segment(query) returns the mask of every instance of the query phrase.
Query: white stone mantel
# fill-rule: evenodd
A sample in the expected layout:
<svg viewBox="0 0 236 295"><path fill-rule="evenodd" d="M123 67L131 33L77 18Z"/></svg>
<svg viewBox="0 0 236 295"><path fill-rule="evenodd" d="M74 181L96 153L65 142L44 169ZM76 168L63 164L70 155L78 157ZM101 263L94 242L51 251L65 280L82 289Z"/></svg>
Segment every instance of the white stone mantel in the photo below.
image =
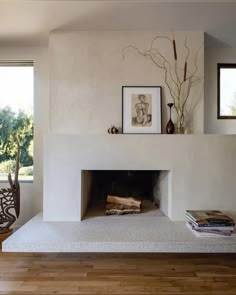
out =
<svg viewBox="0 0 236 295"><path fill-rule="evenodd" d="M82 205L81 190L81 170L166 170L170 170L169 185L168 216L173 220L185 220L185 209L217 209L235 213L236 207L235 185L236 181L236 136L208 135L54 135L50 134L46 139L45 152L45 160L44 205L43 212L45 221L76 221L81 220L81 209Z"/></svg>

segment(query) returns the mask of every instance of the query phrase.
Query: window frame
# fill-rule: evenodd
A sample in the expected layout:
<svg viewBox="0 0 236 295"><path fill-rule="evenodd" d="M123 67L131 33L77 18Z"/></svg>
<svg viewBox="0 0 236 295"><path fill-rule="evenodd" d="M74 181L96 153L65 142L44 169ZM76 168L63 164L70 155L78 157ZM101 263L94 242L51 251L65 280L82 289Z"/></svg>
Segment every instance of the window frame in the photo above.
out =
<svg viewBox="0 0 236 295"><path fill-rule="evenodd" d="M217 63L217 119L236 119L236 115L221 115L220 110L220 99L221 101L220 95L221 87L220 83L221 75L221 69L235 69L236 71L236 63Z"/></svg>
<svg viewBox="0 0 236 295"><path fill-rule="evenodd" d="M20 60L8 59L1 59L0 62L0 67L20 67L25 67L29 66L35 68L35 65L34 60L28 60L24 59ZM22 183L33 183L34 181L35 176L33 172L33 174L32 179L20 179L20 175L19 178L19 182ZM8 183L8 179L0 179L0 183ZM34 99L33 97L33 101L34 103ZM34 120L34 116L33 114L33 118ZM33 139L34 141L34 137L33 135ZM34 160L34 156L33 154L33 158ZM35 120L32 122L34 122Z"/></svg>

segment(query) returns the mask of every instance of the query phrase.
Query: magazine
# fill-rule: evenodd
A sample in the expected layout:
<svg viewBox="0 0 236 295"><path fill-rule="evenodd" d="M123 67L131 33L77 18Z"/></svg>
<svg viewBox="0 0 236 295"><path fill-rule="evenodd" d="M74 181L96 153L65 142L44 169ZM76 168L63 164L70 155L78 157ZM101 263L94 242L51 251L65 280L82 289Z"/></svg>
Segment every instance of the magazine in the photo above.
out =
<svg viewBox="0 0 236 295"><path fill-rule="evenodd" d="M199 226L190 220L187 220L187 221L191 226L197 230L205 231L210 230L215 230L215 229L219 230L232 231L233 233L234 229L234 226Z"/></svg>
<svg viewBox="0 0 236 295"><path fill-rule="evenodd" d="M203 238L228 238L235 237L235 233L234 233L230 235L225 235L213 233L204 232L200 232L193 229L190 224L187 223L186 225L196 237Z"/></svg>
<svg viewBox="0 0 236 295"><path fill-rule="evenodd" d="M216 210L186 210L186 217L190 220L196 225L200 227L205 226L212 226L216 227L223 226L234 226L235 224L232 218L224 214L220 211Z"/></svg>
<svg viewBox="0 0 236 295"><path fill-rule="evenodd" d="M233 232L233 230L228 230L230 229L224 230L223 230L220 228L213 229L210 227L196 227L189 222L190 223L188 223L192 230L197 232L200 233L208 233L220 235L227 236L231 236L231 235Z"/></svg>

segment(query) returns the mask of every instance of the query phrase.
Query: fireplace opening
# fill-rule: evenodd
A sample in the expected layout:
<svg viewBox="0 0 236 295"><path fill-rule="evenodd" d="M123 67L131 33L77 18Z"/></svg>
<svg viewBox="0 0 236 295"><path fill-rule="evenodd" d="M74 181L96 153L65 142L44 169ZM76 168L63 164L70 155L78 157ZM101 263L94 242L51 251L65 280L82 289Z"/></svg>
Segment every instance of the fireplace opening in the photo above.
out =
<svg viewBox="0 0 236 295"><path fill-rule="evenodd" d="M82 216L85 217L102 216L114 214L120 215L133 213L137 214L150 215L155 214L160 215L167 214L166 210L168 210L167 201L168 203L168 185L169 171L157 170L83 170L82 173ZM110 203L114 201L115 205ZM141 206L136 205L141 203ZM121 200L121 204L116 204L120 202Z"/></svg>

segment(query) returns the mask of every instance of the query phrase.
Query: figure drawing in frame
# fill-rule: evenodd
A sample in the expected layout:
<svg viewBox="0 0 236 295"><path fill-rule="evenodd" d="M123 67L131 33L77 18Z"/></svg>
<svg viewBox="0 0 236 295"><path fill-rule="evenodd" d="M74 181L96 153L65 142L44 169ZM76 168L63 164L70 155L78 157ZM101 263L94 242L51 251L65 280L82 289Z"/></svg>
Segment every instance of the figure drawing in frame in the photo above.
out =
<svg viewBox="0 0 236 295"><path fill-rule="evenodd" d="M131 125L135 127L148 127L152 126L152 95L150 94L132 94L131 98L132 102L131 104L132 106L132 120Z"/></svg>

